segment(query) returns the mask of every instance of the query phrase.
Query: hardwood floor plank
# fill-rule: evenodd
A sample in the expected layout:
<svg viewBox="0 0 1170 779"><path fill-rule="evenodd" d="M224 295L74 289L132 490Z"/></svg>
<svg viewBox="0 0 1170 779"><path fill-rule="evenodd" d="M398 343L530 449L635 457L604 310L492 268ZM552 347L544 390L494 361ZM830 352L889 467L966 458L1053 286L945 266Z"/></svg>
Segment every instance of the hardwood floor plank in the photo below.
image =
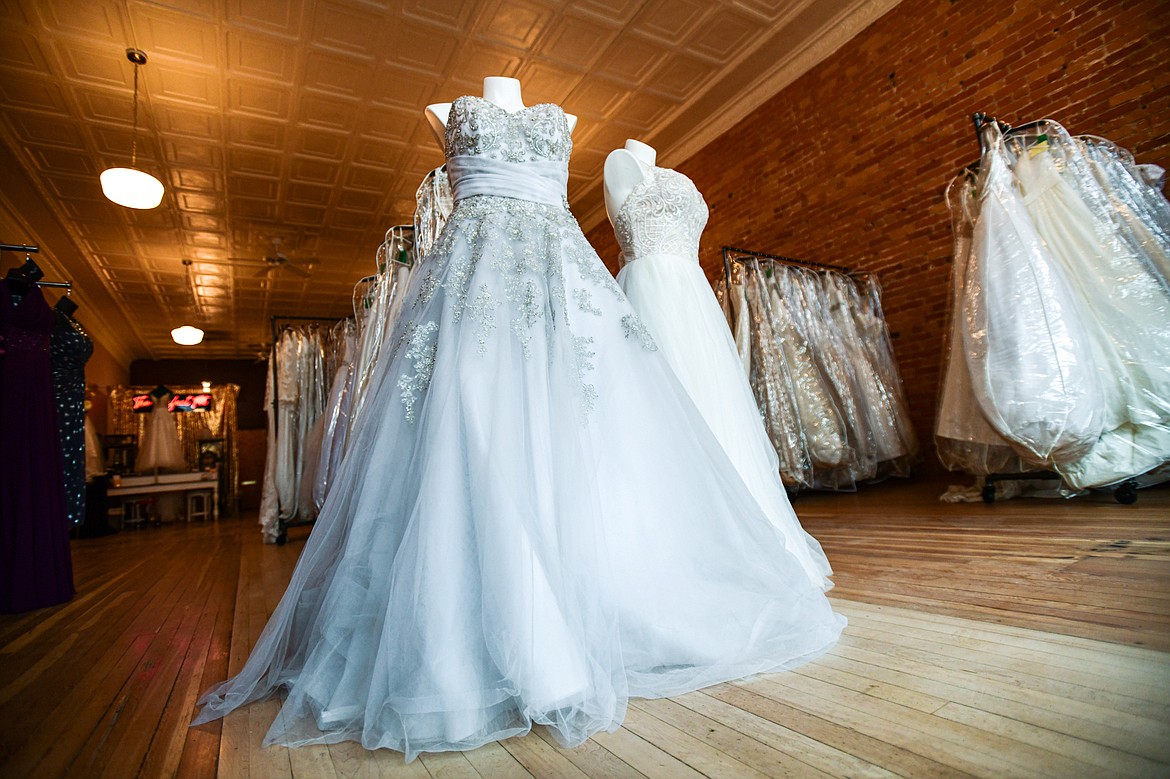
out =
<svg viewBox="0 0 1170 779"><path fill-rule="evenodd" d="M735 761L751 769L751 774L740 771L738 775L761 775L771 777L808 777L812 779L830 779L831 775L799 761L761 741L736 729L685 706L680 702L668 699L640 700L633 707L666 724L681 734L686 734L707 744L724 757L735 756ZM711 770L687 758L688 764L709 775L737 775L737 766L729 765L725 768L714 764ZM673 750L671 754L682 754Z"/></svg>

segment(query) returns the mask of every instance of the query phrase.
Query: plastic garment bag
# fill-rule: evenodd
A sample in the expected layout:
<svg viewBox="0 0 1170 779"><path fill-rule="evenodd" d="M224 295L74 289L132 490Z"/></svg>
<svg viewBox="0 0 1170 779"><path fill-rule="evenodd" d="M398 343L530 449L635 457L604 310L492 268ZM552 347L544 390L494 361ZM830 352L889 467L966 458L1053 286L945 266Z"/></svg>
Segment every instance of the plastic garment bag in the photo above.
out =
<svg viewBox="0 0 1170 779"><path fill-rule="evenodd" d="M947 202L951 213L954 236L954 254L952 267L950 316L947 331L946 360L937 408L936 449L941 462L948 469L983 476L993 473L1019 473L1039 468L1024 463L1007 439L994 430L984 417L975 398L970 374L963 350L961 312L963 295L967 287L966 278L970 268L972 241L975 218L975 194L972 174L966 172L953 179L947 190Z"/></svg>
<svg viewBox="0 0 1170 779"><path fill-rule="evenodd" d="M791 382L793 371L787 363L787 355L773 345L780 343L779 337L774 328L768 291L758 264L753 262L744 267L744 288L748 321L750 325L750 382L768 434L780 459L780 475L787 488L808 487L812 486L812 467L802 422L797 406L795 389Z"/></svg>
<svg viewBox="0 0 1170 779"><path fill-rule="evenodd" d="M1072 460L1055 459L1053 466L1075 487L1103 486L1151 470L1170 458L1170 291L1150 252L1161 253L1157 240L1141 240L1130 228L1129 220L1120 218L1081 152L1081 147L1055 122L1044 122L1045 139L1018 151L1015 170L1027 210L1052 256L1063 269L1080 306L1080 319L1086 326L1095 363L1103 385L1102 434L1086 454Z"/></svg>
<svg viewBox="0 0 1170 779"><path fill-rule="evenodd" d="M1077 300L1061 269L1037 233L1013 180L1002 136L993 124L984 131L988 142L981 166L979 213L974 225L972 245L959 311L963 348L975 398L990 426L1036 461L1070 461L1086 454L1103 432L1101 409L1106 405L1086 323L1082 321Z"/></svg>

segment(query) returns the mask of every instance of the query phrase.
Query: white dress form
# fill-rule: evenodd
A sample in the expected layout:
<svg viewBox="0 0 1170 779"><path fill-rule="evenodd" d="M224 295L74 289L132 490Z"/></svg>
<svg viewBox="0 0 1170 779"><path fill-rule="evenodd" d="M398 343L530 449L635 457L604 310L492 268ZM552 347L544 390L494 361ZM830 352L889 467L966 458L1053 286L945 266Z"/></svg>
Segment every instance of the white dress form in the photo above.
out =
<svg viewBox="0 0 1170 779"><path fill-rule="evenodd" d="M831 568L818 542L804 531L792 509L779 474L779 461L765 430L736 345L717 301L698 260L698 241L708 215L706 204L690 180L676 171L654 167L655 149L632 139L608 156L605 166L605 203L621 248L623 265L617 280L669 364L731 460L747 488L763 508L772 524L784 534L787 550L800 561L808 578L818 587L830 588Z"/></svg>

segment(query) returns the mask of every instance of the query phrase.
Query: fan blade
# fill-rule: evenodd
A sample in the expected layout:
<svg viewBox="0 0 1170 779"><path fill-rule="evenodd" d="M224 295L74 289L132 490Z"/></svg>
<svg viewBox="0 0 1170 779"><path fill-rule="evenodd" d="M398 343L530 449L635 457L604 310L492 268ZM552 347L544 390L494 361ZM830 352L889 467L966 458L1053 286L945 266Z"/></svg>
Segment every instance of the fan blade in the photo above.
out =
<svg viewBox="0 0 1170 779"><path fill-rule="evenodd" d="M306 270L290 262L285 262L281 267L292 272L297 275L301 276L303 278L310 278L310 273Z"/></svg>
<svg viewBox="0 0 1170 779"><path fill-rule="evenodd" d="M273 266L268 266L262 268L252 275L253 278L264 277L268 276L276 268Z"/></svg>

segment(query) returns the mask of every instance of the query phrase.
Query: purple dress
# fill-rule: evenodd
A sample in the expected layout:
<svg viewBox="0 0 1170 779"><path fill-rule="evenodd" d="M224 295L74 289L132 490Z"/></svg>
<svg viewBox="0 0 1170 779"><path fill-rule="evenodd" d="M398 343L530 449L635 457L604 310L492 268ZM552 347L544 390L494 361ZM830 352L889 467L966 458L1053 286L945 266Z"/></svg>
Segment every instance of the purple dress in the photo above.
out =
<svg viewBox="0 0 1170 779"><path fill-rule="evenodd" d="M19 613L68 601L74 593L66 511L66 503L50 361L50 336L56 319L38 287L30 285L26 293L14 302L7 279L0 282L0 350L0 411L0 475L0 613Z"/></svg>

